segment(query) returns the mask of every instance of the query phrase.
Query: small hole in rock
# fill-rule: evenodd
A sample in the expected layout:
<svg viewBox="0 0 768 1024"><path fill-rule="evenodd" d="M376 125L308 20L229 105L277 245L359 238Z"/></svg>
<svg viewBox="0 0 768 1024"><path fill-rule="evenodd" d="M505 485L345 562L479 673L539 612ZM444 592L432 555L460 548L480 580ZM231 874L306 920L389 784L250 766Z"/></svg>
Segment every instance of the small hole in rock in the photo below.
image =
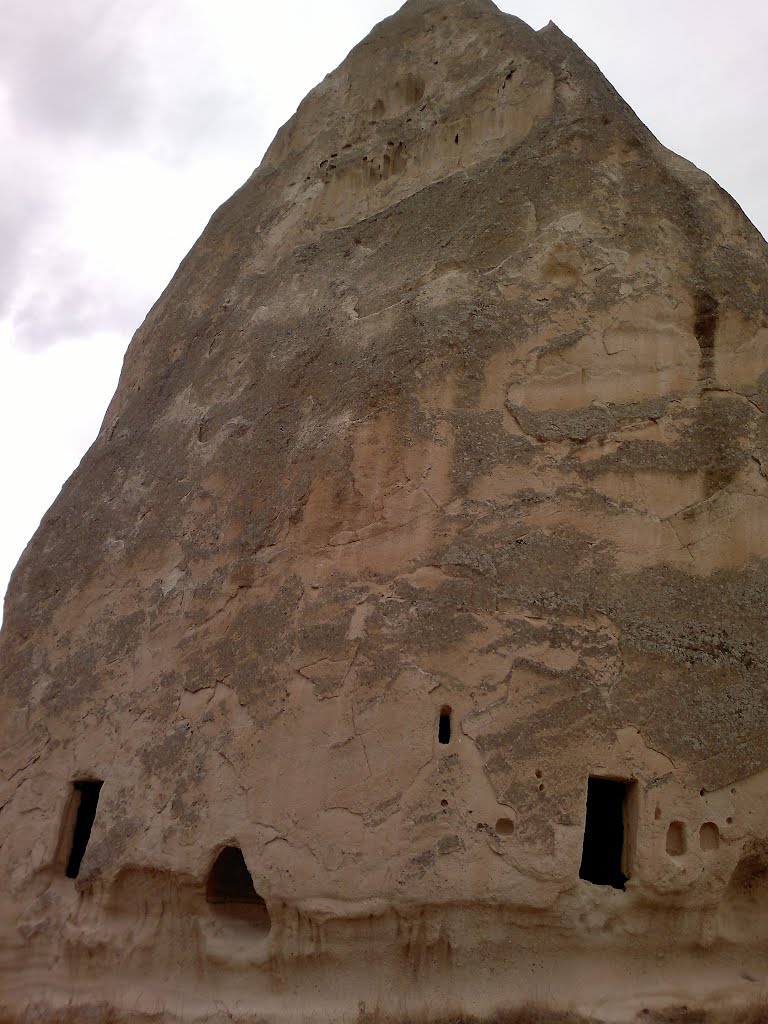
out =
<svg viewBox="0 0 768 1024"><path fill-rule="evenodd" d="M448 800L446 799L442 799L441 802L441 806L443 807L447 807L448 805Z"/></svg>
<svg viewBox="0 0 768 1024"><path fill-rule="evenodd" d="M459 136L458 132L455 136L454 142L458 145L459 141Z"/></svg>
<svg viewBox="0 0 768 1024"><path fill-rule="evenodd" d="M538 787L539 792L543 792L545 788L545 787L544 783L540 783Z"/></svg>
<svg viewBox="0 0 768 1024"><path fill-rule="evenodd" d="M726 824L730 825L731 824L733 823L733 818L729 816L729 817L726 818Z"/></svg>
<svg viewBox="0 0 768 1024"><path fill-rule="evenodd" d="M542 770L537 768L534 774L537 779L541 779L543 774Z"/></svg>
<svg viewBox="0 0 768 1024"><path fill-rule="evenodd" d="M496 821L495 829L496 833L501 836L508 836L513 834L514 830L514 822L508 818L501 818Z"/></svg>

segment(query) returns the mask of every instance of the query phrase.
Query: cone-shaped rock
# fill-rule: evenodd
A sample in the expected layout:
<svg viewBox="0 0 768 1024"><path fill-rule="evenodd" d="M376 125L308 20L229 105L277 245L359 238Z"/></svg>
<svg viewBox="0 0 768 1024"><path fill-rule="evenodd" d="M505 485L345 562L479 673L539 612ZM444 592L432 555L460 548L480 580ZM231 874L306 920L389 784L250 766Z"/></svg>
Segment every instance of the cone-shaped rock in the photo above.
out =
<svg viewBox="0 0 768 1024"><path fill-rule="evenodd" d="M291 1021L431 1019L528 1003L577 1008L609 1021L656 1004L752 1000L768 948L768 659L767 246L733 201L701 171L662 148L574 43L551 25L537 33L484 0L409 0L308 96L249 181L219 210L134 338L101 434L39 527L11 580L2 635L0 842L0 1016L10 1021Z"/></svg>

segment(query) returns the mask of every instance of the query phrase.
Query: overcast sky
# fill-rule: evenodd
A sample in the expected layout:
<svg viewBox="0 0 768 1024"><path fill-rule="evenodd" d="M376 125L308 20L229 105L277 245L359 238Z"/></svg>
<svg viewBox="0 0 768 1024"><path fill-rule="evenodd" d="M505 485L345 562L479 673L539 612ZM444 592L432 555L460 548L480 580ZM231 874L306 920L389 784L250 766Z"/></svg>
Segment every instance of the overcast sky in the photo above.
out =
<svg viewBox="0 0 768 1024"><path fill-rule="evenodd" d="M250 175L280 125L289 118L302 98L378 20L399 8L396 0L51 0L0 0L0 478L3 498L0 526L0 594L28 538L95 436L117 382L122 357L131 336L216 207ZM548 0L501 0L498 5L538 28L552 20L581 45L663 143L703 167L733 195L764 235L768 235L768 2L760 0Z"/></svg>

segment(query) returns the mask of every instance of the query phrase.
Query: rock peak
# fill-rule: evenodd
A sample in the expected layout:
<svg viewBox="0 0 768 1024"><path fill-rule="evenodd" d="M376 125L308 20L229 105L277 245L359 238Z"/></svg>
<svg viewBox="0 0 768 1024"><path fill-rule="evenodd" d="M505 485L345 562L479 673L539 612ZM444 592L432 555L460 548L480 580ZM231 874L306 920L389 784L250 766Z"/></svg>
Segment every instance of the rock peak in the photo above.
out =
<svg viewBox="0 0 768 1024"><path fill-rule="evenodd" d="M396 17L402 13L430 14L434 13L458 15L482 13L503 14L492 0L405 0L402 6L391 17Z"/></svg>
<svg viewBox="0 0 768 1024"><path fill-rule="evenodd" d="M362 45L372 38L377 39L388 32L405 32L411 30L421 21L430 21L429 29L433 30L440 22L450 20L454 35L461 35L465 30L464 26L484 18L491 24L500 19L507 19L524 24L518 19L501 11L492 0L407 0L400 8L377 25ZM428 45L430 40L425 36L422 42Z"/></svg>

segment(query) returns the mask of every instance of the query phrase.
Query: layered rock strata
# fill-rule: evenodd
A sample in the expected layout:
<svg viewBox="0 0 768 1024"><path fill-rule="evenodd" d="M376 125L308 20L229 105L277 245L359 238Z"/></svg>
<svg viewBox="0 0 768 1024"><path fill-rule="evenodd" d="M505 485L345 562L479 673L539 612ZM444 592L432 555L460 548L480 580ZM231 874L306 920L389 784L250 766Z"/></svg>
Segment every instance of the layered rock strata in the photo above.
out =
<svg viewBox="0 0 768 1024"><path fill-rule="evenodd" d="M573 42L551 24L538 33L485 0L408 0L307 97L246 184L219 209L134 338L100 435L41 524L11 580L2 633L0 840L0 1008L8 1021L331 1021L473 1013L533 1003L613 1022L679 1002L708 1011L749 1004L765 990L768 943L768 648L765 627L768 538L768 247L737 206L710 178L660 145Z"/></svg>

